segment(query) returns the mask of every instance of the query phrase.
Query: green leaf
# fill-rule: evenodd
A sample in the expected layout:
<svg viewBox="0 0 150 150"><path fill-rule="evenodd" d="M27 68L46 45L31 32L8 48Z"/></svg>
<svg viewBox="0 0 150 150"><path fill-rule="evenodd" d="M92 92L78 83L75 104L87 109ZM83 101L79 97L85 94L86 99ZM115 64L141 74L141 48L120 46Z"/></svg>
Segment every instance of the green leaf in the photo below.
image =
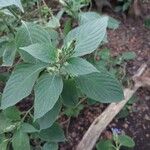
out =
<svg viewBox="0 0 150 150"><path fill-rule="evenodd" d="M56 47L55 49L52 45L48 44L43 44L43 43L41 44L36 44L30 45L26 47L21 47L21 49L25 51L31 55L35 58L41 60L42 62L49 63L54 63L56 60Z"/></svg>
<svg viewBox="0 0 150 150"><path fill-rule="evenodd" d="M78 117L78 116L80 113L82 109L83 111L84 105L81 104L76 107L74 108L69 107L65 109L64 114L65 114L69 117Z"/></svg>
<svg viewBox="0 0 150 150"><path fill-rule="evenodd" d="M58 150L58 144L56 143L51 143L53 142L49 143L45 143L42 149L43 150Z"/></svg>
<svg viewBox="0 0 150 150"><path fill-rule="evenodd" d="M35 82L38 77L40 72L48 65L44 64L38 64L34 65L30 64L19 64L21 65L17 65L16 69L14 70L5 86L4 91L2 97L1 108L4 109L14 105L21 100L29 95L31 92Z"/></svg>
<svg viewBox="0 0 150 150"><path fill-rule="evenodd" d="M72 18L68 18L64 25L64 33L65 37L71 30L72 28L72 20L73 22Z"/></svg>
<svg viewBox="0 0 150 150"><path fill-rule="evenodd" d="M0 46L0 59L2 57L5 50L5 46Z"/></svg>
<svg viewBox="0 0 150 150"><path fill-rule="evenodd" d="M117 20L111 17L109 17L108 26L108 28L113 29L117 29L119 26L120 22Z"/></svg>
<svg viewBox="0 0 150 150"><path fill-rule="evenodd" d="M8 150L7 146L9 141L5 136L4 134L0 134L0 149L3 150Z"/></svg>
<svg viewBox="0 0 150 150"><path fill-rule="evenodd" d="M92 53L95 49L96 50L104 38L105 34L106 34L106 30L108 21L108 17L105 16L86 23L76 28L69 32L67 36L66 37L65 41L66 43L70 43L72 40L76 40L76 45L74 51L76 52L73 55L73 57L81 56Z"/></svg>
<svg viewBox="0 0 150 150"><path fill-rule="evenodd" d="M6 48L7 43L3 38L1 39L0 37L0 59L2 57L4 52ZM3 42L3 40L4 40L4 41Z"/></svg>
<svg viewBox="0 0 150 150"><path fill-rule="evenodd" d="M49 33L39 25L33 23L23 22L22 21L22 26L17 30L16 39L16 44L18 48L21 47L29 46L29 45L37 43L39 44L40 43L51 43L51 38Z"/></svg>
<svg viewBox="0 0 150 150"><path fill-rule="evenodd" d="M14 150L30 150L30 146L29 139L28 135L20 130L17 130L14 134L12 141L12 145Z"/></svg>
<svg viewBox="0 0 150 150"><path fill-rule="evenodd" d="M44 29L39 25L33 23L23 22L21 23L23 23L21 27L17 30L16 38L15 41L16 39L16 44L17 48L29 46L29 45L39 43L37 44L44 43L50 43L51 45L51 38L49 32ZM36 62L34 57L33 57L26 52L21 50L19 50L19 52L22 58L25 62L34 63Z"/></svg>
<svg viewBox="0 0 150 150"><path fill-rule="evenodd" d="M83 14L83 12L79 14L79 20L80 24L82 24L86 23L90 21L92 21L96 19L98 19L102 17L103 16L95 12L84 12ZM120 22L117 20L111 17L109 17L108 24L108 28L113 29L117 29L119 26Z"/></svg>
<svg viewBox="0 0 150 150"><path fill-rule="evenodd" d="M25 123L25 122L21 125L21 129L20 130L25 133L31 133L38 132L38 131L35 127L28 123Z"/></svg>
<svg viewBox="0 0 150 150"><path fill-rule="evenodd" d="M119 135L118 138L119 143L123 146L131 148L135 146L135 143L132 138L126 135Z"/></svg>
<svg viewBox="0 0 150 150"><path fill-rule="evenodd" d="M65 68L65 69L67 73L72 75L75 76L89 74L93 72L98 72L98 71L94 66L84 59L80 58L70 58L67 62L67 63L64 68Z"/></svg>
<svg viewBox="0 0 150 150"><path fill-rule="evenodd" d="M52 29L49 29L49 33L51 38L52 44L52 46L53 44L56 48L59 43L59 36L58 32Z"/></svg>
<svg viewBox="0 0 150 150"><path fill-rule="evenodd" d="M105 48L101 50L98 54L102 60L106 60L106 61L110 60L110 49Z"/></svg>
<svg viewBox="0 0 150 150"><path fill-rule="evenodd" d="M88 97L94 100L105 103L115 102L123 100L123 98L124 98L122 89L119 83L112 75L105 71L98 73L94 73L82 76L79 76L76 80L78 86L85 95L86 93L87 97Z"/></svg>
<svg viewBox="0 0 150 150"><path fill-rule="evenodd" d="M5 83L8 79L10 75L10 73L6 72L2 73L0 73L0 81L4 82Z"/></svg>
<svg viewBox="0 0 150 150"><path fill-rule="evenodd" d="M52 109L42 117L38 119L37 120L37 121L40 126L40 130L45 129L46 129L52 126L52 125L56 120L61 109L61 105L62 106L60 101L58 101Z"/></svg>
<svg viewBox="0 0 150 150"><path fill-rule="evenodd" d="M92 21L101 17L98 13L94 12L81 12L79 15L79 23L82 24L86 23L90 21Z"/></svg>
<svg viewBox="0 0 150 150"><path fill-rule="evenodd" d="M54 16L50 19L50 20L46 25L46 27L52 28L56 28L60 27L60 23L58 18Z"/></svg>
<svg viewBox="0 0 150 150"><path fill-rule="evenodd" d="M10 119L5 117L4 114L1 113L0 116L0 134L7 132L8 132L12 131L15 127L15 124L11 122L11 120Z"/></svg>
<svg viewBox="0 0 150 150"><path fill-rule="evenodd" d="M42 129L40 133L39 134L40 138L45 141L54 142L64 142L66 140L64 134L64 132L63 131L57 123L53 124L50 128L43 130Z"/></svg>
<svg viewBox="0 0 150 150"><path fill-rule="evenodd" d="M78 103L78 93L75 82L73 79L69 79L64 81L64 85L62 95L62 100L64 105L70 107L75 107Z"/></svg>
<svg viewBox="0 0 150 150"><path fill-rule="evenodd" d="M92 105L97 104L97 101L96 101L92 99L87 98L89 99L86 100L88 105Z"/></svg>
<svg viewBox="0 0 150 150"><path fill-rule="evenodd" d="M149 28L150 30L150 18L149 18L145 20L144 21L145 27Z"/></svg>
<svg viewBox="0 0 150 150"><path fill-rule="evenodd" d="M39 79L36 85L34 90L35 92L35 98L34 109L35 107L34 114L34 119L36 119L40 118L46 114L49 111L53 108L57 101L58 100L63 88L63 82L61 76L54 74L50 74L46 73L48 74L43 74Z"/></svg>
<svg viewBox="0 0 150 150"><path fill-rule="evenodd" d="M115 7L115 12L121 12L122 10L122 6L119 6Z"/></svg>
<svg viewBox="0 0 150 150"><path fill-rule="evenodd" d="M96 148L98 150L114 150L112 146L113 146L113 145L111 140L101 140L97 143Z"/></svg>
<svg viewBox="0 0 150 150"><path fill-rule="evenodd" d="M1 0L0 3L0 9L4 7L9 7L7 6L15 5L16 6L22 10L22 12L24 12L21 2L21 0Z"/></svg>
<svg viewBox="0 0 150 150"><path fill-rule="evenodd" d="M8 118L13 121L17 121L21 119L20 115L21 115L20 111L15 107L17 106L12 106L14 107L10 107L4 110L3 109L3 114Z"/></svg>
<svg viewBox="0 0 150 150"><path fill-rule="evenodd" d="M8 141L9 140L5 139L1 142L0 140L0 146L1 150L7 150Z"/></svg>
<svg viewBox="0 0 150 150"><path fill-rule="evenodd" d="M122 10L123 12L127 10L130 6L130 2L126 2L126 4L125 2L122 8Z"/></svg>
<svg viewBox="0 0 150 150"><path fill-rule="evenodd" d="M3 64L1 65L6 66L12 66L15 58L16 52L16 46L14 42L11 42L7 44L4 51L3 56Z"/></svg>
<svg viewBox="0 0 150 150"><path fill-rule="evenodd" d="M132 60L136 58L136 53L134 52L126 52L122 53L122 58L125 60Z"/></svg>
<svg viewBox="0 0 150 150"><path fill-rule="evenodd" d="M118 119L125 118L130 114L129 111L126 106L119 112L119 114L115 117Z"/></svg>

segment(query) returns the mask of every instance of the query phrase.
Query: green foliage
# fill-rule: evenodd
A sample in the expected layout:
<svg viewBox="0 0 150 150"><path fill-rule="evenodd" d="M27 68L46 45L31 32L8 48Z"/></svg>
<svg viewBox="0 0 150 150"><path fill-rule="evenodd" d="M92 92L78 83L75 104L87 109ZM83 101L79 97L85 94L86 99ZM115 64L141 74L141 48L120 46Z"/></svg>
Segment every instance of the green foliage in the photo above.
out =
<svg viewBox="0 0 150 150"><path fill-rule="evenodd" d="M132 148L136 145L135 144L132 138L126 135L117 133L116 131L118 131L118 129L114 129L113 134L113 135L112 139L107 140L103 140L105 139L99 141L96 146L96 149L99 150L121 150L122 147L131 148Z"/></svg>
<svg viewBox="0 0 150 150"><path fill-rule="evenodd" d="M81 56L92 53L92 52L96 50L101 43L106 33L107 23L108 21L108 17L103 17L98 19L91 21L93 22L88 22L76 28L69 32L67 36L66 37L65 42L66 44L72 41L72 40L76 40L76 45L74 51L73 57Z"/></svg>
<svg viewBox="0 0 150 150"><path fill-rule="evenodd" d="M53 63L55 62L57 57L56 56L56 48L54 47L50 44L44 44L46 43L42 44L44 43L40 44L36 44L30 45L26 47L21 47L21 50L23 50L28 53L33 57L40 60L41 61L47 63Z"/></svg>
<svg viewBox="0 0 150 150"><path fill-rule="evenodd" d="M113 145L111 140L101 140L97 143L96 148L98 150L113 150L115 149L111 146Z"/></svg>
<svg viewBox="0 0 150 150"><path fill-rule="evenodd" d="M40 72L48 65L46 64L19 64L21 65L17 65L14 71L11 75L4 89L3 96L2 94L1 107L3 109L5 109L16 104L18 102L30 94L34 85L34 84L38 77Z"/></svg>
<svg viewBox="0 0 150 150"><path fill-rule="evenodd" d="M79 15L79 23L82 24L86 23L86 22L94 20L102 17L103 16L99 14L94 12L81 12ZM120 22L117 20L111 17L108 17L108 28L113 29L117 29L119 26Z"/></svg>
<svg viewBox="0 0 150 150"><path fill-rule="evenodd" d="M58 115L59 115L61 108L61 103L59 100L49 112L48 112L42 117L38 119L37 120L38 123L40 127L40 130L49 128L50 127L51 127L56 120Z"/></svg>
<svg viewBox="0 0 150 150"><path fill-rule="evenodd" d="M110 51L110 49L106 48L103 49L99 51L96 51L95 56L95 64L97 68L101 68L102 67L106 69L104 70L108 70L110 72L124 84L122 85L126 85L126 82L128 82L128 79L126 75L126 62L127 62L136 58L136 54L133 52L124 52L121 54L117 56L112 57Z"/></svg>
<svg viewBox="0 0 150 150"><path fill-rule="evenodd" d="M60 2L63 6L65 11L71 16L75 18L79 17L78 16L79 11L80 13L81 8L82 8L89 5L90 1L91 0L60 0Z"/></svg>
<svg viewBox="0 0 150 150"><path fill-rule="evenodd" d="M132 138L126 135L122 135L118 136L118 141L120 144L122 146L131 148L135 146L135 144Z"/></svg>
<svg viewBox="0 0 150 150"><path fill-rule="evenodd" d="M120 86L119 82L115 79L112 75L105 71L101 71L100 73L94 73L82 76L80 76L76 78L76 82L83 93L85 93L88 97L92 99L100 102L107 103L112 102L112 100L118 102L116 101L120 101L121 97L123 100L123 93L121 89L119 88Z"/></svg>
<svg viewBox="0 0 150 150"><path fill-rule="evenodd" d="M21 150L19 149L26 150L30 150L29 138L28 135L21 130L17 130L13 136L12 143L12 147L13 145L14 150Z"/></svg>
<svg viewBox="0 0 150 150"><path fill-rule="evenodd" d="M14 106L13 106L11 107L10 107L4 110L3 112L4 116L5 116L11 120L13 121L17 121L21 120L21 115L20 117L21 114L19 110Z"/></svg>
<svg viewBox="0 0 150 150"><path fill-rule="evenodd" d="M8 118L6 118L4 114L0 113L0 123L1 121L0 128L0 134L7 132L10 132L11 131L16 127L14 123Z"/></svg>
<svg viewBox="0 0 150 150"><path fill-rule="evenodd" d="M31 124L27 123L22 123L21 127L20 128L22 132L27 133L31 133L38 132L38 130L34 128Z"/></svg>
<svg viewBox="0 0 150 150"><path fill-rule="evenodd" d="M45 143L42 150L58 150L58 144L54 143L52 143L48 142L50 143Z"/></svg>
<svg viewBox="0 0 150 150"><path fill-rule="evenodd" d="M16 50L16 46L14 42L11 42L7 44L5 49L3 53L3 66L12 66L15 58L17 48Z"/></svg>
<svg viewBox="0 0 150 150"><path fill-rule="evenodd" d="M78 117L78 116L80 113L82 109L83 111L84 105L80 104L75 107L73 108L70 107L65 109L64 114L65 114L69 117Z"/></svg>
<svg viewBox="0 0 150 150"><path fill-rule="evenodd" d="M62 93L62 101L65 106L70 107L75 107L78 103L78 98L79 100L78 94L78 90L76 86L75 81L74 79L69 79L64 81L64 85Z"/></svg>
<svg viewBox="0 0 150 150"><path fill-rule="evenodd" d="M144 22L145 26L146 27L150 29L150 19L146 19Z"/></svg>
<svg viewBox="0 0 150 150"><path fill-rule="evenodd" d="M51 74L53 75L47 73L42 75L37 82L36 86L35 87L35 100L34 109L35 107L34 114L34 118L37 119L43 117L46 113L52 109L58 100L61 93L63 89L63 82L61 76L55 74ZM44 100L44 101L41 100L45 99Z"/></svg>
<svg viewBox="0 0 150 150"><path fill-rule="evenodd" d="M0 3L0 9L4 7L5 7L9 6L14 5L21 9L23 11L24 11L21 3L21 0L1 0Z"/></svg>
<svg viewBox="0 0 150 150"><path fill-rule="evenodd" d="M4 139L0 142L0 146L1 150L7 150L8 140L7 139Z"/></svg>
<svg viewBox="0 0 150 150"><path fill-rule="evenodd" d="M40 131L39 136L39 137L45 141L52 142L64 142L66 140L64 134L64 132L63 131L57 123L54 123L51 127Z"/></svg>
<svg viewBox="0 0 150 150"><path fill-rule="evenodd" d="M123 12L127 11L130 7L132 3L132 0L118 0L118 3L115 9L117 12Z"/></svg>
<svg viewBox="0 0 150 150"><path fill-rule="evenodd" d="M9 1L0 0L0 17L2 17L2 21L0 20L4 26L1 35L3 36L0 40L0 56L2 59L2 66L8 66L9 71L13 70L9 77L9 73L4 73L0 75L0 80L6 84L2 95L0 111L0 138L0 146L5 150L12 147L16 150L24 149L28 150L36 148L29 142L32 140L40 147L44 150L50 149L57 150L59 142L64 142L66 139L63 131L58 123L56 123L61 114L65 114L69 117L77 117L84 106L81 101L87 97L99 102L110 103L116 101L121 101L123 98L123 92L120 83L103 67L98 67L93 63L86 59L88 54L91 54L96 51L107 39L106 28L115 29L118 27L119 23L118 21L110 17L99 15L95 13L81 13L81 8L88 5L89 1L84 0L68 1L61 1L64 7L57 15L53 15L52 10L43 1L38 3L37 17L28 19L28 13L23 14L11 5L15 5L23 11L22 5L19 0ZM31 108L26 111L19 110L20 106L19 102L31 94L34 95L34 100ZM61 27L61 18L64 12L65 11L70 15L63 31ZM29 0L24 0L23 5L26 10L35 4L36 0L28 1ZM74 19L78 20L78 25L72 29ZM101 56L105 59L108 59L106 54L106 56ZM129 56L123 56L125 60ZM11 17L12 21L8 21ZM10 11L6 12L5 9Z"/></svg>
<svg viewBox="0 0 150 150"><path fill-rule="evenodd" d="M135 95L133 95L129 100L128 102L124 107L119 113L117 116L118 119L127 117L130 113L130 112L134 111L132 110L132 106L138 99L139 98Z"/></svg>
<svg viewBox="0 0 150 150"><path fill-rule="evenodd" d="M93 72L99 72L94 66L85 60L81 58L70 58L65 65L65 67L64 67L67 73L73 75L71 76L76 76L89 74Z"/></svg>

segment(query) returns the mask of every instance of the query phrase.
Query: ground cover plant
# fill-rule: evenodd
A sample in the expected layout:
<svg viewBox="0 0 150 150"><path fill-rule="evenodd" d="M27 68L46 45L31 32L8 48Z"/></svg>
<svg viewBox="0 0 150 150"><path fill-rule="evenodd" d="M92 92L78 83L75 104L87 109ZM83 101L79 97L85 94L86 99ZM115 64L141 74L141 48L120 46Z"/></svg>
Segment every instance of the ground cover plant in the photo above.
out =
<svg viewBox="0 0 150 150"><path fill-rule="evenodd" d="M133 140L133 139L126 135L122 135L120 130L116 128L114 128L113 130L112 128L113 135L111 139L107 140L100 140L97 144L96 146L97 150L119 150L123 147L129 148L133 148L135 145L134 141Z"/></svg>

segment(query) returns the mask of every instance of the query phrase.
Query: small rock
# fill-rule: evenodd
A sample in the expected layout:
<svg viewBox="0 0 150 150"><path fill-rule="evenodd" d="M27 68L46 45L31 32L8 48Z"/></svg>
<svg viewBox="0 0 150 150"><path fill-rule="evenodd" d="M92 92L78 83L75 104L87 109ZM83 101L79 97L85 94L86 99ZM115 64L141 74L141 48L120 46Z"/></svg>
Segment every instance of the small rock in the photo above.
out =
<svg viewBox="0 0 150 150"><path fill-rule="evenodd" d="M122 126L126 129L128 128L128 124L126 123Z"/></svg>
<svg viewBox="0 0 150 150"><path fill-rule="evenodd" d="M149 138L150 136L149 134L146 134L146 137Z"/></svg>
<svg viewBox="0 0 150 150"><path fill-rule="evenodd" d="M146 114L144 118L146 120L150 121L150 117Z"/></svg>
<svg viewBox="0 0 150 150"><path fill-rule="evenodd" d="M76 133L74 131L72 134L73 139L74 138L76 137Z"/></svg>

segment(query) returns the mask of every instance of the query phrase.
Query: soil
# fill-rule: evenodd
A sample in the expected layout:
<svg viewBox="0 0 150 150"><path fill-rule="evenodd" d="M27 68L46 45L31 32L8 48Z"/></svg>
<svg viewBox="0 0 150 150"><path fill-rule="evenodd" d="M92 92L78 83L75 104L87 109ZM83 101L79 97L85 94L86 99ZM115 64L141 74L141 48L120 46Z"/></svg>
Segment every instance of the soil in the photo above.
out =
<svg viewBox="0 0 150 150"><path fill-rule="evenodd" d="M111 49L112 55L117 55L123 52L128 51L133 51L137 54L137 58L133 61L129 62L127 66L127 72L130 77L135 73L142 63L148 63L150 60L150 29L146 29L142 20L139 19L135 20L132 18L128 17L123 21L122 16L112 13L111 16L121 21L120 27L116 30L112 30L108 31L108 35L109 41L105 46ZM138 90L137 94L139 98L137 102L133 104L130 115L124 119L114 119L112 122L103 133L101 138L110 138L112 135L111 128L118 128L133 138L136 144L134 150L150 150L150 89L145 87ZM74 150L77 145L81 140L84 134L87 130L90 125L97 116L99 116L106 107L106 105L100 104L94 104L96 105L88 106L86 105L77 118L73 118L69 119L65 116L64 116L59 120L66 132L65 131L68 141L65 143L61 143L59 150ZM24 101L19 104L20 110L24 111L29 109L31 107L33 98L34 97L30 96ZM150 3L146 4L148 5L143 4L145 14L150 14ZM6 68L0 68L0 72L6 72ZM2 91L3 84L0 84L1 93Z"/></svg>

